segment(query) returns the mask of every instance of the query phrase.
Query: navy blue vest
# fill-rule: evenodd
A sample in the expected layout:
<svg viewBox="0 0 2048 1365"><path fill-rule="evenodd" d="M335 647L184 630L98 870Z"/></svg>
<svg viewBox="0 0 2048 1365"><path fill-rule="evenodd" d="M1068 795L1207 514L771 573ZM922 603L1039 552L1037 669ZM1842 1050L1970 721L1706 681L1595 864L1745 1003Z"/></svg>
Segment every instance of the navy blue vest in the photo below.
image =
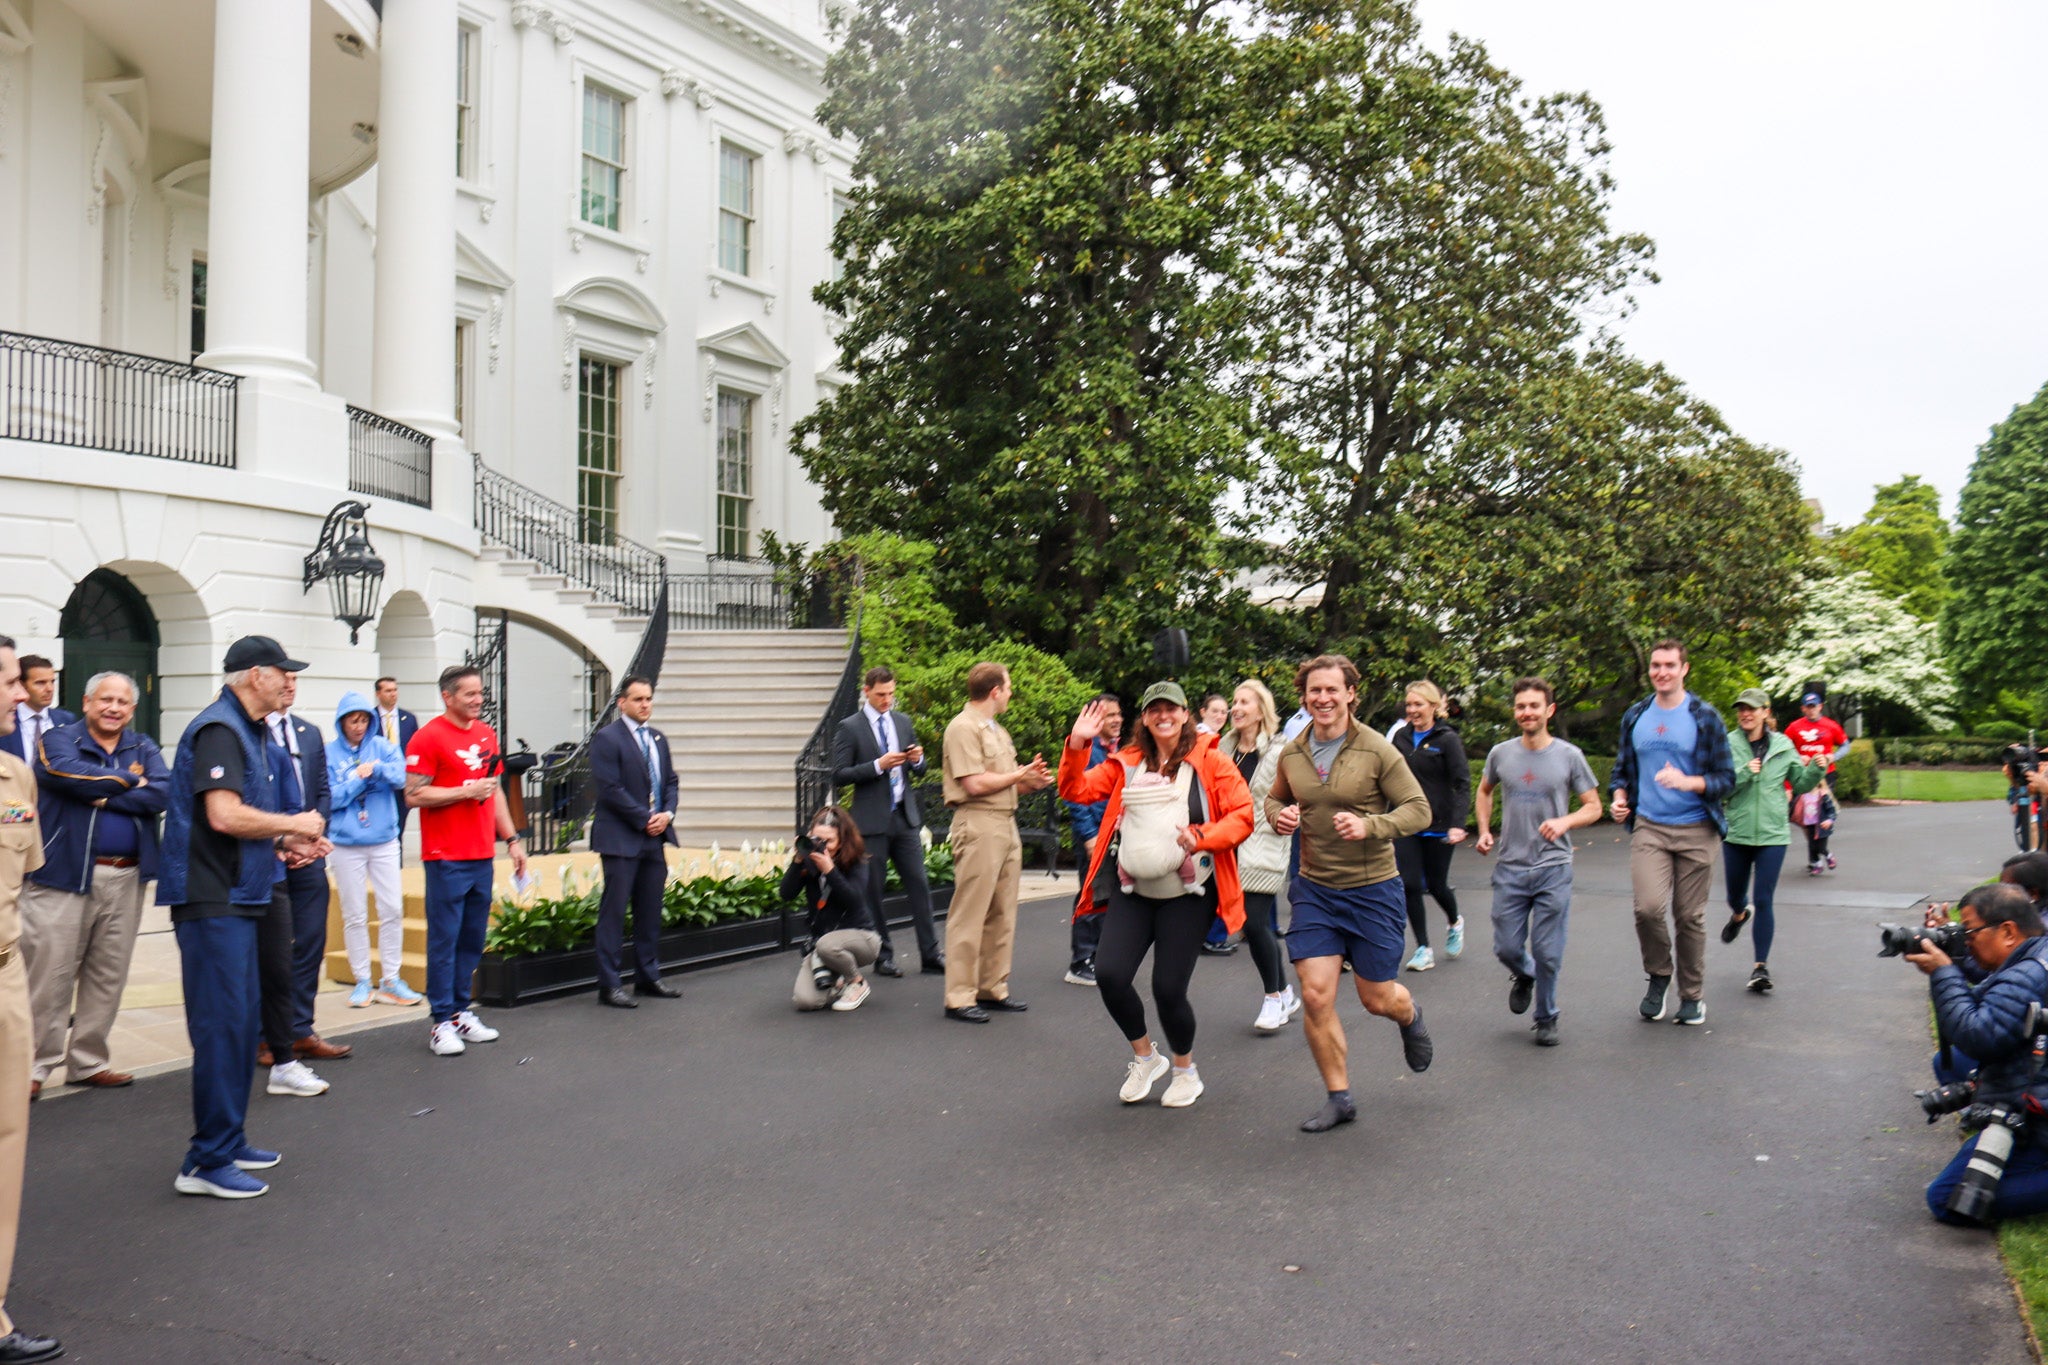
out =
<svg viewBox="0 0 2048 1365"><path fill-rule="evenodd" d="M244 763L243 801L253 808L277 814L281 809L273 772L267 756L268 732L260 721L252 720L232 691L224 687L215 701L197 715L183 733L172 765L169 802L165 820L157 898L159 905L176 906L187 903L187 881L193 821L204 817L196 802L193 783L196 735L210 724L225 724L241 743ZM270 903L278 863L272 838L242 839L239 876L229 898L234 905L262 906Z"/></svg>

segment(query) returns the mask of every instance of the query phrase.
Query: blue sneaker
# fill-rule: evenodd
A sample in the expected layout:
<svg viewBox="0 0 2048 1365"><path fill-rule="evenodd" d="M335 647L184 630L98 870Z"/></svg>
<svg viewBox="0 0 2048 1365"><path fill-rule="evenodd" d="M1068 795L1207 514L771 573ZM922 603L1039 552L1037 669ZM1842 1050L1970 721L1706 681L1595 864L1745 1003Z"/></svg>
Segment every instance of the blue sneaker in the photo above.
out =
<svg viewBox="0 0 2048 1365"><path fill-rule="evenodd" d="M1433 953L1430 947L1424 945L1416 948L1406 964L1406 971L1417 972L1431 970L1435 965Z"/></svg>
<svg viewBox="0 0 2048 1365"><path fill-rule="evenodd" d="M233 1160L233 1165L240 1170L246 1171L268 1169L279 1164L282 1158L279 1153L245 1144L236 1151Z"/></svg>
<svg viewBox="0 0 2048 1365"><path fill-rule="evenodd" d="M1452 921L1447 931L1445 942L1445 953L1447 958L1455 959L1461 955L1464 944L1465 921L1462 916Z"/></svg>
<svg viewBox="0 0 2048 1365"><path fill-rule="evenodd" d="M412 988L401 978L394 977L383 980L373 996L380 1003L401 1006L414 1006L424 1003L424 997Z"/></svg>
<svg viewBox="0 0 2048 1365"><path fill-rule="evenodd" d="M373 990L372 983L367 980L360 980L355 983L348 1002L351 1008L368 1008L372 1002Z"/></svg>
<svg viewBox="0 0 2048 1365"><path fill-rule="evenodd" d="M256 1197L266 1193L269 1187L232 1164L212 1168L181 1170L174 1182L174 1188L179 1194L204 1195L226 1199L243 1199Z"/></svg>

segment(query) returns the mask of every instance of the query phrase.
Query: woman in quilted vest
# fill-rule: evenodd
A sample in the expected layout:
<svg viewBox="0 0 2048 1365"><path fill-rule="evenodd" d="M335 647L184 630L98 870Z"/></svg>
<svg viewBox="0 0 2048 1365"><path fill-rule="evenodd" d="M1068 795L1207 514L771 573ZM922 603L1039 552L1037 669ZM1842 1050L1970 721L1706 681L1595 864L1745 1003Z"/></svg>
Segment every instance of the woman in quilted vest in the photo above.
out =
<svg viewBox="0 0 2048 1365"><path fill-rule="evenodd" d="M1265 995L1253 1028L1271 1033L1283 1027L1302 1007L1285 976L1278 939L1275 904L1289 861L1289 841L1273 832L1263 810L1264 799L1273 782L1283 742L1275 699L1265 684L1252 678L1237 685L1230 706L1230 727L1218 747L1234 764L1249 787L1254 813L1254 832L1237 851L1237 867L1245 905L1244 939L1261 977Z"/></svg>
<svg viewBox="0 0 2048 1365"><path fill-rule="evenodd" d="M1173 1074L1160 1103L1168 1107L1190 1106L1204 1090L1192 1056L1196 1020L1186 994L1209 924L1219 914L1233 932L1244 924L1244 903L1237 870L1237 848L1253 831L1250 791L1234 763L1217 751L1216 736L1199 734L1179 684L1160 681L1143 692L1134 742L1091 770L1087 765L1088 749L1102 728L1101 705L1093 701L1079 714L1062 752L1058 781L1061 798L1081 804L1108 801L1076 915L1106 914L1095 966L1102 1000L1132 1049L1120 1097L1125 1104L1143 1101L1170 1068ZM1133 983L1147 951L1153 955L1152 988L1172 1067L1149 1037L1144 1005ZM1123 855L1126 783L1134 802L1129 863ZM1193 855L1199 889L1187 890L1178 863ZM1159 840L1162 826L1173 834L1170 843ZM1137 785L1140 774L1159 780Z"/></svg>

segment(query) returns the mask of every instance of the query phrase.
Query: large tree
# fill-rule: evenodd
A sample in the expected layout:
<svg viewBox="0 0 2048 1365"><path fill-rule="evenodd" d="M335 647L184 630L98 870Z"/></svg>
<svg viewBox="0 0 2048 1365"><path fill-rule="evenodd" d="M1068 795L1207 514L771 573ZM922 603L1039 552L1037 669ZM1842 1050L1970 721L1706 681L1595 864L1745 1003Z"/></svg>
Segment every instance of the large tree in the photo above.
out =
<svg viewBox="0 0 2048 1365"><path fill-rule="evenodd" d="M2048 674L2048 550L2048 426L2048 386L1995 427L1979 452L1959 497L1957 521L1943 566L1944 577L1953 594L1940 617L1941 637L1958 679L1970 694L1987 696L2002 690L2033 694Z"/></svg>
<svg viewBox="0 0 2048 1365"><path fill-rule="evenodd" d="M1829 547L1848 570L1866 572L1875 590L1892 597L1921 620L1935 620L1950 592L1941 567L1949 536L1949 525L1941 513L1938 489L1911 474L1896 482L1878 487L1872 506L1859 524L1833 538Z"/></svg>
<svg viewBox="0 0 2048 1365"><path fill-rule="evenodd" d="M1762 686L1777 698L1793 700L1811 679L1825 679L1832 700L1851 706L1885 705L1903 710L1930 729L1951 728L1958 696L1942 655L1935 625L1916 617L1864 572L1810 577L1796 594L1805 609L1786 646L1761 661Z"/></svg>
<svg viewBox="0 0 2048 1365"><path fill-rule="evenodd" d="M834 236L845 273L818 296L845 319L841 363L853 380L799 426L807 467L839 525L853 532L884 528L937 543L936 584L960 619L1070 655L1084 670L1123 673L1148 633L1222 593L1244 549L1217 528L1217 501L1249 474L1253 435L1244 376L1263 336L1250 307L1251 242L1269 234L1269 177L1307 93L1356 51L1307 32L1252 26L1208 0L883 0L857 8L828 71L829 96L820 114L836 132L859 138L858 189Z"/></svg>

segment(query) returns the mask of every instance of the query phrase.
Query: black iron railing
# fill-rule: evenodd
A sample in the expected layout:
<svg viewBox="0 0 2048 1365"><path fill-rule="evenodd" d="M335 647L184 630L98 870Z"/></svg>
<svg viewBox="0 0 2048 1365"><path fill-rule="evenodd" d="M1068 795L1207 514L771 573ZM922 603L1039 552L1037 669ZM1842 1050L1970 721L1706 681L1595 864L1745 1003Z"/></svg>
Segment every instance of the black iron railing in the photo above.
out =
<svg viewBox="0 0 2048 1365"><path fill-rule="evenodd" d="M570 751L542 761L524 776L524 800L530 850L542 853L564 853L586 828L595 805L589 755L591 737L617 717L617 696L611 697L592 725L589 733ZM652 612L626 673L640 675L658 683L666 648L670 614L668 593L665 586L657 595Z"/></svg>
<svg viewBox="0 0 2048 1365"><path fill-rule="evenodd" d="M860 703L859 685L862 674L862 649L859 625L857 620L851 635L849 655L830 702L795 762L796 791L793 830L798 834L807 830L809 817L832 798L835 788L831 761L833 733L837 726L857 709Z"/></svg>
<svg viewBox="0 0 2048 1365"><path fill-rule="evenodd" d="M154 357L0 330L0 436L229 468L236 466L238 376Z"/></svg>
<svg viewBox="0 0 2048 1365"><path fill-rule="evenodd" d="M505 705L508 682L507 651L508 616L504 612L490 613L479 611L475 620L472 647L465 662L480 670L484 689L483 720L504 740Z"/></svg>
<svg viewBox="0 0 2048 1365"><path fill-rule="evenodd" d="M424 507L431 507L432 439L424 433L376 413L349 404L349 487L353 491Z"/></svg>
<svg viewBox="0 0 2048 1365"><path fill-rule="evenodd" d="M487 467L479 454L475 459L473 521L480 534L636 615L650 614L665 587L666 563L659 553L591 523L576 511Z"/></svg>

